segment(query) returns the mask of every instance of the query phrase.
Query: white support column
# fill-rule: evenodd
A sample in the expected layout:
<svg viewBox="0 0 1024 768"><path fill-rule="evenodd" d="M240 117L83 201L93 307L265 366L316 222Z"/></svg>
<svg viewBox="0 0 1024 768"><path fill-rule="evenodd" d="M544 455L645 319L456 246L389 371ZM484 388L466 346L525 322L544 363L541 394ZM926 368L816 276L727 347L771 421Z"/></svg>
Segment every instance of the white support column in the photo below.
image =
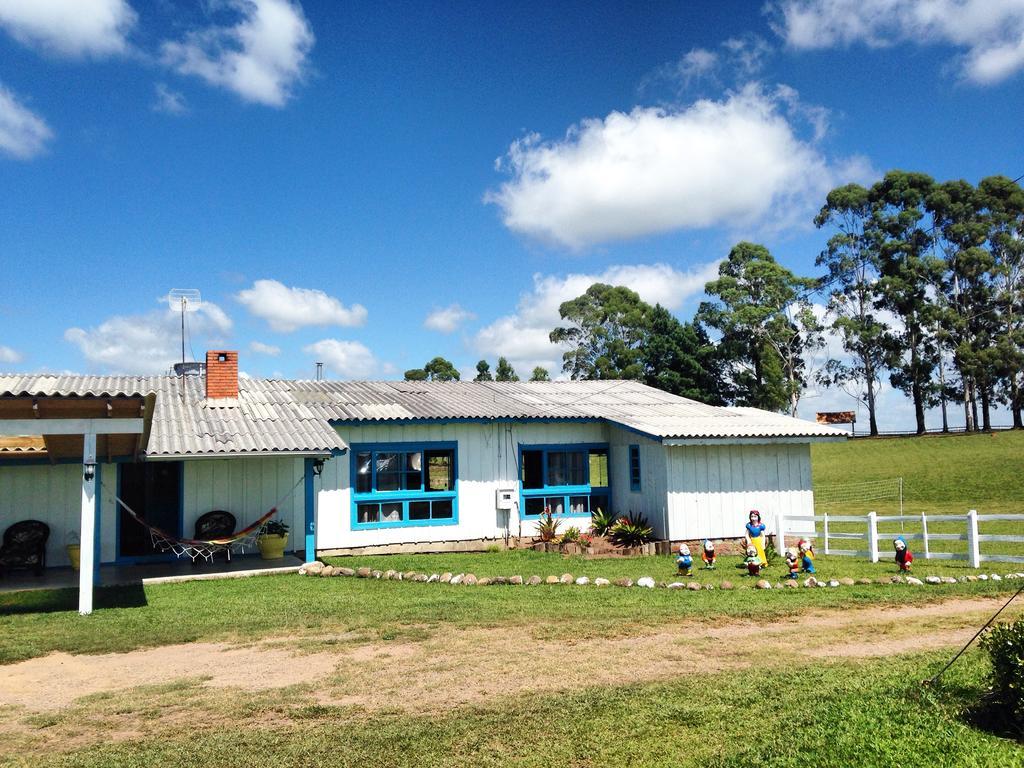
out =
<svg viewBox="0 0 1024 768"><path fill-rule="evenodd" d="M828 555L830 553L829 540L829 529L828 514L827 512L823 514L823 526L824 548L824 554Z"/></svg>
<svg viewBox="0 0 1024 768"><path fill-rule="evenodd" d="M870 556L871 563L877 563L879 560L879 553L877 523L877 513L874 511L870 511L867 516L868 526L868 545Z"/></svg>
<svg viewBox="0 0 1024 768"><path fill-rule="evenodd" d="M976 569L980 567L980 549L978 537L978 530L977 511L973 509L968 510L967 521L968 554L971 567Z"/></svg>
<svg viewBox="0 0 1024 768"><path fill-rule="evenodd" d="M784 515L781 511L776 514L776 550L780 556L785 556L785 550L786 546L785 541L785 519Z"/></svg>
<svg viewBox="0 0 1024 768"><path fill-rule="evenodd" d="M95 505L96 483L94 474L96 461L96 434L92 430L84 433L83 458L82 495L80 539L79 600L79 613L86 616L92 612L93 606L95 540L97 533L95 529Z"/></svg>

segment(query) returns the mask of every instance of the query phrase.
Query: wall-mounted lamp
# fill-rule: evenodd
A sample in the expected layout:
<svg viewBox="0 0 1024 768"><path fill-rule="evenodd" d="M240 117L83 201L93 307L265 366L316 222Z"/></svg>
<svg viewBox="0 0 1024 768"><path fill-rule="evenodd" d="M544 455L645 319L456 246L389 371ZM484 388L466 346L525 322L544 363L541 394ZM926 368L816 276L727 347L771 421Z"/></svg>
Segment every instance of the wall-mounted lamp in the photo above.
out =
<svg viewBox="0 0 1024 768"><path fill-rule="evenodd" d="M325 462L323 459L314 459L312 464L313 474L316 476L320 476L324 468Z"/></svg>
<svg viewBox="0 0 1024 768"><path fill-rule="evenodd" d="M83 466L83 477L85 481L91 481L95 478L96 463L85 463Z"/></svg>

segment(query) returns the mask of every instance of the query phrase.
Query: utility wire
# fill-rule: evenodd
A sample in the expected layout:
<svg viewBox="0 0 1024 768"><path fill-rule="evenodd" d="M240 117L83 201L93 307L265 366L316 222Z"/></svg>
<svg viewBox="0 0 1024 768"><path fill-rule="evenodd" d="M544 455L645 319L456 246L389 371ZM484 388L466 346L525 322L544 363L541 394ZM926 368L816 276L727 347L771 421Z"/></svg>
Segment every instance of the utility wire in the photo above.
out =
<svg viewBox="0 0 1024 768"><path fill-rule="evenodd" d="M934 685L938 680L967 650L975 641L1010 604L1012 601L1024 591L1024 584L1007 601L975 634L961 650L935 675L922 683L926 685Z"/></svg>

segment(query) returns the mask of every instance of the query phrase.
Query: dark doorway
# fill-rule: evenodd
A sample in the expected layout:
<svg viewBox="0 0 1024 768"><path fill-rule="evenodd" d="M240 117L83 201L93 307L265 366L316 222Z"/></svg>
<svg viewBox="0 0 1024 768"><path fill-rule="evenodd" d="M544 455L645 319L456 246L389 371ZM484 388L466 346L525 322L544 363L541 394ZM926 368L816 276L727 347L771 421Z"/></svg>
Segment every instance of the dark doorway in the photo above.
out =
<svg viewBox="0 0 1024 768"><path fill-rule="evenodd" d="M119 497L148 523L173 536L181 537L182 467L181 462L146 462L120 465ZM147 556L158 554L152 547L149 531L136 522L119 504L119 533L118 556L122 558Z"/></svg>

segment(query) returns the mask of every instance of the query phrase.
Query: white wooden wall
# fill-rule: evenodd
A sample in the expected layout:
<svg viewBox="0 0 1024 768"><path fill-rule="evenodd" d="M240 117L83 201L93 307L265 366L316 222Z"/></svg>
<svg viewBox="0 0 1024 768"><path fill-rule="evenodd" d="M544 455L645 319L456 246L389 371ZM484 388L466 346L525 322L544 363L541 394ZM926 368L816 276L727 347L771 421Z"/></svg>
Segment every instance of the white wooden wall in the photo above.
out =
<svg viewBox="0 0 1024 768"><path fill-rule="evenodd" d="M744 535L749 511L754 508L760 511L769 533L774 532L775 513L780 510L787 515L813 515L810 449L809 444L767 444L759 445L680 446L666 448L670 537L674 540L685 539L738 537Z"/></svg>
<svg viewBox="0 0 1024 768"><path fill-rule="evenodd" d="M661 443L628 430L610 426L610 470L613 508L617 514L635 513L643 515L653 527L657 537L663 538L667 527L668 513L667 500L666 449ZM641 468L641 486L639 492L632 491L630 483L629 445L639 445Z"/></svg>
<svg viewBox="0 0 1024 768"><path fill-rule="evenodd" d="M47 566L68 566L69 562L66 552L66 545L78 542L81 522L82 465L76 464L0 466L0 533L13 523L28 519L35 519L47 524L51 528L47 546ZM101 492L101 561L106 562L112 561L115 555L114 492L116 485L116 465L104 464L100 466Z"/></svg>
<svg viewBox="0 0 1024 768"><path fill-rule="evenodd" d="M507 514L511 536L534 535L534 521L520 521L517 512L506 513L496 510L495 493L501 487L519 488L517 463L519 445L542 444L608 443L608 427L599 423L549 423L466 422L443 424L383 424L338 427L339 433L348 444L445 441L458 443L458 525L385 528L355 531L351 529L350 480L350 455L341 456L328 462L317 486L317 550L423 541L451 541L504 537Z"/></svg>
<svg viewBox="0 0 1024 768"><path fill-rule="evenodd" d="M304 476L304 460L300 457L238 457L227 459L197 459L184 462L184 536L193 536L195 522L202 514L215 509L227 510L235 516L238 530L245 527L267 512L280 500L278 518L290 526L289 540L287 546L289 550L304 547L304 485L301 481Z"/></svg>

